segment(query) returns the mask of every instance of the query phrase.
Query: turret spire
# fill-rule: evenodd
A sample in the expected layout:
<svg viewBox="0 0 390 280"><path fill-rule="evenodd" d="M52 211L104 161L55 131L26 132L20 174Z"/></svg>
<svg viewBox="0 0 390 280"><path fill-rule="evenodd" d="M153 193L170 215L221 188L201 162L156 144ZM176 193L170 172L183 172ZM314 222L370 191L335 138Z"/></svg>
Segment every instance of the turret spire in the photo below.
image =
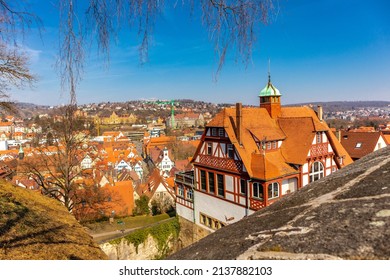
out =
<svg viewBox="0 0 390 280"><path fill-rule="evenodd" d="M270 59L268 59L268 84L271 84L271 80L270 69Z"/></svg>
<svg viewBox="0 0 390 280"><path fill-rule="evenodd" d="M273 85L271 81L270 66L270 59L268 59L268 82L264 89L262 89L259 95L260 101L260 107L263 108L267 109L267 110L272 118L274 118L278 117L281 113L281 108L280 99L281 95L278 89Z"/></svg>

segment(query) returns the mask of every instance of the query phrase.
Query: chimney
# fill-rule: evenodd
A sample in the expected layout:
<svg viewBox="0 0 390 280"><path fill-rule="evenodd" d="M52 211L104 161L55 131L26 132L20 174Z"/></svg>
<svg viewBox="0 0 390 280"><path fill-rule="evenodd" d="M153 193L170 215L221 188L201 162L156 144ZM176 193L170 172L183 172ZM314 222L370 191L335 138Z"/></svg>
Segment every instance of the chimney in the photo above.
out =
<svg viewBox="0 0 390 280"><path fill-rule="evenodd" d="M337 130L336 133L338 141L341 142L341 130Z"/></svg>
<svg viewBox="0 0 390 280"><path fill-rule="evenodd" d="M239 144L240 145L242 145L242 103L236 103L236 137Z"/></svg>
<svg viewBox="0 0 390 280"><path fill-rule="evenodd" d="M317 115L320 121L323 121L323 109L321 105L318 105L317 108L318 108L317 113Z"/></svg>

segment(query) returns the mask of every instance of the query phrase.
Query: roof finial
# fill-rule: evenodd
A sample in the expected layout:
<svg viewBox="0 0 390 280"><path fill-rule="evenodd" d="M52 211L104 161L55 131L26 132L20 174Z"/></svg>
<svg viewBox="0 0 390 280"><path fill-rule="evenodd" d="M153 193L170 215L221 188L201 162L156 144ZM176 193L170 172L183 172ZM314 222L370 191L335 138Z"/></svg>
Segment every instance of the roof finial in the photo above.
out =
<svg viewBox="0 0 390 280"><path fill-rule="evenodd" d="M268 59L268 81L269 85L271 82L270 67L270 59Z"/></svg>

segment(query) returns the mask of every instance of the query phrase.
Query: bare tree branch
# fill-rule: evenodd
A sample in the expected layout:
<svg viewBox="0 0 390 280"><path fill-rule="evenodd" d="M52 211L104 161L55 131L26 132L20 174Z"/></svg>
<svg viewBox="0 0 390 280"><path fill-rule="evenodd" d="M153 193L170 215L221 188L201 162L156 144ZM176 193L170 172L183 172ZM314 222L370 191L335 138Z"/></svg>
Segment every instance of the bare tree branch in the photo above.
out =
<svg viewBox="0 0 390 280"><path fill-rule="evenodd" d="M200 0L199 2L191 0L181 0L182 4L190 7L191 14L195 9L201 11L203 23L209 32L210 38L214 45L219 62L216 73L216 78L222 69L228 52L234 50L237 56L246 66L250 61L255 40L255 27L261 23L266 24L273 7L274 0ZM110 42L122 25L126 24L132 27L136 24L140 41L139 47L140 63L147 62L152 33L158 16L162 14L166 6L165 1L161 0L89 0L88 6L86 10L88 29L93 31L91 38L96 38L99 52L104 53L105 61L109 62ZM76 104L76 88L81 79L84 63L84 36L77 18L74 6L75 0L63 0L61 4L61 26L59 68L63 88L67 87L70 92L71 104ZM173 3L172 8L177 7L177 1Z"/></svg>
<svg viewBox="0 0 390 280"><path fill-rule="evenodd" d="M0 107L14 113L16 110L11 102L7 101L9 97L7 91L11 86L22 88L28 85L30 86L36 81L36 77L31 73L28 64L29 58L27 54L23 52L18 43L19 40L23 40L26 29L30 29L33 25L37 25L39 30L42 26L41 21L33 14L28 11L28 6L26 1L12 1L0 0L0 100L1 98Z"/></svg>

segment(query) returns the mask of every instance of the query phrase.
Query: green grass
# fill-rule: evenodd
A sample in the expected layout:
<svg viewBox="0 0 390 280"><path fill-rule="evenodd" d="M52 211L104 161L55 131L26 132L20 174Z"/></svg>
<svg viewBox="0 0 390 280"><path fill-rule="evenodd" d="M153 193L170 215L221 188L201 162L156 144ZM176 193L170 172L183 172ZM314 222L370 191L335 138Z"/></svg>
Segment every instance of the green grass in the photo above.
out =
<svg viewBox="0 0 390 280"><path fill-rule="evenodd" d="M107 232L125 229L130 229L142 227L150 225L170 218L168 214L162 214L154 216L132 216L120 218L115 218L113 223L111 224L107 221L98 222L92 223L87 223L83 225L89 228L91 233L93 234ZM121 224L117 222L124 222Z"/></svg>

